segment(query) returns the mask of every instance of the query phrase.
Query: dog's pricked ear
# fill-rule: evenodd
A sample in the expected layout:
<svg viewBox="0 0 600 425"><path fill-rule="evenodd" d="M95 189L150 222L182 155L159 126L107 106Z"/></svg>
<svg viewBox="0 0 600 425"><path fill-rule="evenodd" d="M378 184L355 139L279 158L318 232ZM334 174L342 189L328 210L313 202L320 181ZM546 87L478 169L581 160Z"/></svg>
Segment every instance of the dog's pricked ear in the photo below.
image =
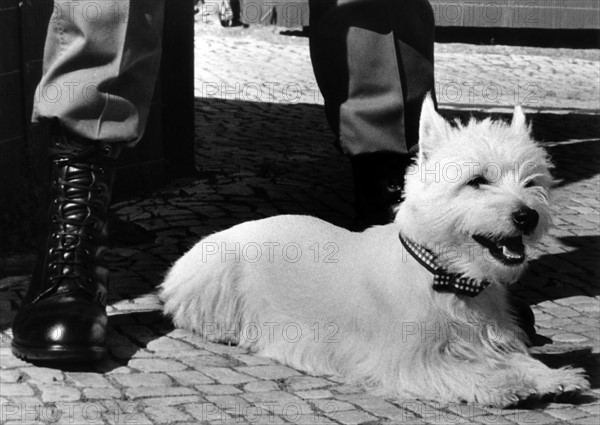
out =
<svg viewBox="0 0 600 425"><path fill-rule="evenodd" d="M445 120L436 110L435 105L430 93L424 98L420 119L419 144L419 158L420 162L426 161L428 156L438 148L444 141L448 139L449 125Z"/></svg>
<svg viewBox="0 0 600 425"><path fill-rule="evenodd" d="M511 125L512 129L513 129L519 132L524 131L529 133L529 126L528 128L526 117L522 107L520 105L516 105L514 109Z"/></svg>

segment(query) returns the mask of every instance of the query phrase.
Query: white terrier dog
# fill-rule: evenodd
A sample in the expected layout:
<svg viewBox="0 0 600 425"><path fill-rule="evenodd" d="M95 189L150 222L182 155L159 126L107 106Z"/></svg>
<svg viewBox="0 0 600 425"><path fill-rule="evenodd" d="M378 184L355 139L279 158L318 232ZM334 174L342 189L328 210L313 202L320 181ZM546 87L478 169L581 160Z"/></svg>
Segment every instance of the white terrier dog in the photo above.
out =
<svg viewBox="0 0 600 425"><path fill-rule="evenodd" d="M507 302L507 286L522 274L526 261L526 250L542 237L550 225L548 191L553 182L547 153L533 141L521 107L516 107L511 124L489 120L451 126L436 111L430 97L424 102L420 127L420 152L416 163L407 174L404 200L393 223L354 233L309 216L280 216L244 223L201 240L173 266L161 287L165 311L177 326L200 333L209 340L233 342L249 350L312 374L340 375L349 383L366 385L389 395L506 406L529 397L588 389L589 385L580 369L551 369L530 356Z"/></svg>

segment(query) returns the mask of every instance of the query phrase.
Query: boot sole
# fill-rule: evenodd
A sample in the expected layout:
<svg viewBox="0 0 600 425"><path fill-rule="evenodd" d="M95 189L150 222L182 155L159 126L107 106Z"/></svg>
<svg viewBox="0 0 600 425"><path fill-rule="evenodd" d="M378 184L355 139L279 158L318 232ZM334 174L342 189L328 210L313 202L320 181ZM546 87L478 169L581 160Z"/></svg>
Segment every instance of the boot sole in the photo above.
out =
<svg viewBox="0 0 600 425"><path fill-rule="evenodd" d="M24 346L13 341L12 346L12 353L21 360L29 361L68 362L84 362L86 363L100 361L105 355L107 350L104 346L78 347L55 345L43 347L35 346Z"/></svg>

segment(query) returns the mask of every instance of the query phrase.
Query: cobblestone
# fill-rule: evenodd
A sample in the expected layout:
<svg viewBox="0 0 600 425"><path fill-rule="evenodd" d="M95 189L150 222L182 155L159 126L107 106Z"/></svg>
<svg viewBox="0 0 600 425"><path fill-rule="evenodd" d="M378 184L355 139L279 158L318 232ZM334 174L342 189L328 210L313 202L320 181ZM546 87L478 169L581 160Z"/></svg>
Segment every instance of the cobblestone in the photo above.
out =
<svg viewBox="0 0 600 425"><path fill-rule="evenodd" d="M590 416L587 412L586 412L576 408L567 408L565 409L550 409L545 412L550 415L561 420L573 422L574 420Z"/></svg>
<svg viewBox="0 0 600 425"><path fill-rule="evenodd" d="M589 416L591 417L583 418L578 418L577 420L573 421L574 424L581 425L597 425L598 421L598 416Z"/></svg>
<svg viewBox="0 0 600 425"><path fill-rule="evenodd" d="M215 368L215 373L219 373L217 369L225 367L234 366L238 364L231 359L223 356L217 356L211 353L206 353L205 355L201 355L197 356L182 358L181 362L191 367L196 368Z"/></svg>
<svg viewBox="0 0 600 425"><path fill-rule="evenodd" d="M296 391L314 389L331 386L332 384L331 382L324 379L308 376L303 376L299 377L292 377L286 380L286 384L292 391Z"/></svg>
<svg viewBox="0 0 600 425"><path fill-rule="evenodd" d="M258 378L272 380L277 380L299 375L299 372L285 366L277 365L268 365L266 366L246 366L235 368L239 371Z"/></svg>
<svg viewBox="0 0 600 425"><path fill-rule="evenodd" d="M127 364L132 368L137 369L144 372L168 372L177 371L185 369L188 367L184 365L175 361L151 358L149 359L138 359L132 360Z"/></svg>
<svg viewBox="0 0 600 425"><path fill-rule="evenodd" d="M188 421L192 419L188 414L181 412L178 408L161 406L159 407L150 406L144 409L145 414L155 423L163 424L175 422Z"/></svg>
<svg viewBox="0 0 600 425"><path fill-rule="evenodd" d="M41 367L36 368L34 367L30 367L26 368L23 368L20 370L30 377L29 383L38 384L50 384L58 382L63 381L63 373L59 370Z"/></svg>
<svg viewBox="0 0 600 425"><path fill-rule="evenodd" d="M302 391L297 391L295 394L301 398L310 400L313 399L327 399L332 397L332 393L328 390L306 390Z"/></svg>
<svg viewBox="0 0 600 425"><path fill-rule="evenodd" d="M92 388L101 387L109 387L111 386L107 379L102 376L102 375L94 373L83 373L71 372L67 374L68 378L77 386L88 387L94 387Z"/></svg>
<svg viewBox="0 0 600 425"><path fill-rule="evenodd" d="M231 395L240 394L244 392L234 386L230 385L224 385L216 384L214 385L196 385L195 387L200 393L208 395Z"/></svg>
<svg viewBox="0 0 600 425"><path fill-rule="evenodd" d="M587 337L582 335L571 333L560 333L562 334L557 334L552 336L552 340L556 342L563 343L581 343L586 342L590 339Z"/></svg>
<svg viewBox="0 0 600 425"><path fill-rule="evenodd" d="M377 418L365 412L357 410L349 410L347 411L341 411L328 415L332 419L345 425L350 425L361 424L369 422L373 422L377 420Z"/></svg>
<svg viewBox="0 0 600 425"><path fill-rule="evenodd" d="M166 352L170 354L173 352L197 353L194 347L181 341L171 338L165 337L161 337L150 341L146 347L148 350L159 353Z"/></svg>
<svg viewBox="0 0 600 425"><path fill-rule="evenodd" d="M528 424L532 423L541 424L552 424L556 422L556 418L536 410L532 411L524 411L519 410L507 414L503 414L504 418L512 421L518 424Z"/></svg>
<svg viewBox="0 0 600 425"><path fill-rule="evenodd" d="M167 374L181 385L186 386L201 384L211 384L215 381L200 372L194 371L182 371L180 372L171 372Z"/></svg>
<svg viewBox="0 0 600 425"><path fill-rule="evenodd" d="M121 396L121 391L113 387L92 387L90 388L84 388L82 392L83 396L87 399L92 400L97 400L106 399L110 400L118 398Z"/></svg>
<svg viewBox="0 0 600 425"><path fill-rule="evenodd" d="M75 401L81 400L81 393L76 389L71 387L60 385L41 385L43 386L38 386L41 392L41 397L43 402Z"/></svg>
<svg viewBox="0 0 600 425"><path fill-rule="evenodd" d="M19 370L4 370L1 372L2 382L4 384L11 383L15 383L18 381L22 379L23 375L21 371Z"/></svg>
<svg viewBox="0 0 600 425"><path fill-rule="evenodd" d="M33 396L34 394L32 387L27 384L13 383L2 383L1 389L2 391L2 396L8 397L23 396Z"/></svg>
<svg viewBox="0 0 600 425"><path fill-rule="evenodd" d="M208 367L203 369L203 373L210 377L214 379L221 384L231 384L235 385L250 382L256 380L254 377L239 373L231 369L223 367Z"/></svg>
<svg viewBox="0 0 600 425"><path fill-rule="evenodd" d="M193 389L185 387L175 387L145 386L138 386L134 387L128 388L125 391L126 398L133 399L151 397L164 397L181 396L192 395L196 393Z"/></svg>
<svg viewBox="0 0 600 425"><path fill-rule="evenodd" d="M165 374L136 373L130 374L113 376L112 380L114 380L119 384L126 387L153 386L158 387L163 387L171 385L171 379Z"/></svg>
<svg viewBox="0 0 600 425"><path fill-rule="evenodd" d="M591 379L592 391L581 398L512 409L492 409L478 405L442 405L416 400L398 400L370 394L360 387L343 384L334 377L313 377L235 347L210 343L198 335L176 328L158 312L160 307L154 289L167 267L198 238L243 221L284 213L312 214L344 227L353 219L352 182L349 162L335 151L310 63L307 38L279 34L271 29L196 27L196 158L201 177L173 182L155 194L118 203L111 208L116 215L157 233L155 242L136 246L111 246L108 257L114 277L109 299L110 328L109 357L94 366L61 370L53 367L38 367L15 358L10 351L10 323L30 278L21 275L0 279L0 423L49 423L31 415L36 406L56 405L63 413L59 423L88 423L84 406L101 415L90 423L125 424L199 423L338 424L505 424L600 424L600 301L598 259L600 252L600 119L600 53L588 50L436 44L436 79L440 104L444 113L463 118L472 113L506 113L520 100L532 120L534 133L553 157L556 177L561 179L554 192L556 226L535 252L528 272L512 289L534 308L539 333L551 339L549 344L532 350L533 354L557 367L570 364L585 368ZM291 100L286 84L300 96ZM17 406L18 411L7 410L6 406Z"/></svg>
<svg viewBox="0 0 600 425"><path fill-rule="evenodd" d="M228 414L221 410L215 405L211 403L200 403L196 404L184 405L185 410L190 414L198 421L202 422L209 421L221 422L232 419Z"/></svg>

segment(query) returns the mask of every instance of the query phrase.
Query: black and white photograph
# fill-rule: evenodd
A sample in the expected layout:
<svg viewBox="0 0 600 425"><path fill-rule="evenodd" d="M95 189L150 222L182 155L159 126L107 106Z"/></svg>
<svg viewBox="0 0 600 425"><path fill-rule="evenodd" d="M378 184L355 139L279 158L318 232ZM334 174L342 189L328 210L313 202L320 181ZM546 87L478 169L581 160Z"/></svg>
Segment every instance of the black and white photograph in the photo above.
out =
<svg viewBox="0 0 600 425"><path fill-rule="evenodd" d="M596 425L600 423L600 4L596 0L0 0L0 424L171 424L422 425L469 424Z"/></svg>

